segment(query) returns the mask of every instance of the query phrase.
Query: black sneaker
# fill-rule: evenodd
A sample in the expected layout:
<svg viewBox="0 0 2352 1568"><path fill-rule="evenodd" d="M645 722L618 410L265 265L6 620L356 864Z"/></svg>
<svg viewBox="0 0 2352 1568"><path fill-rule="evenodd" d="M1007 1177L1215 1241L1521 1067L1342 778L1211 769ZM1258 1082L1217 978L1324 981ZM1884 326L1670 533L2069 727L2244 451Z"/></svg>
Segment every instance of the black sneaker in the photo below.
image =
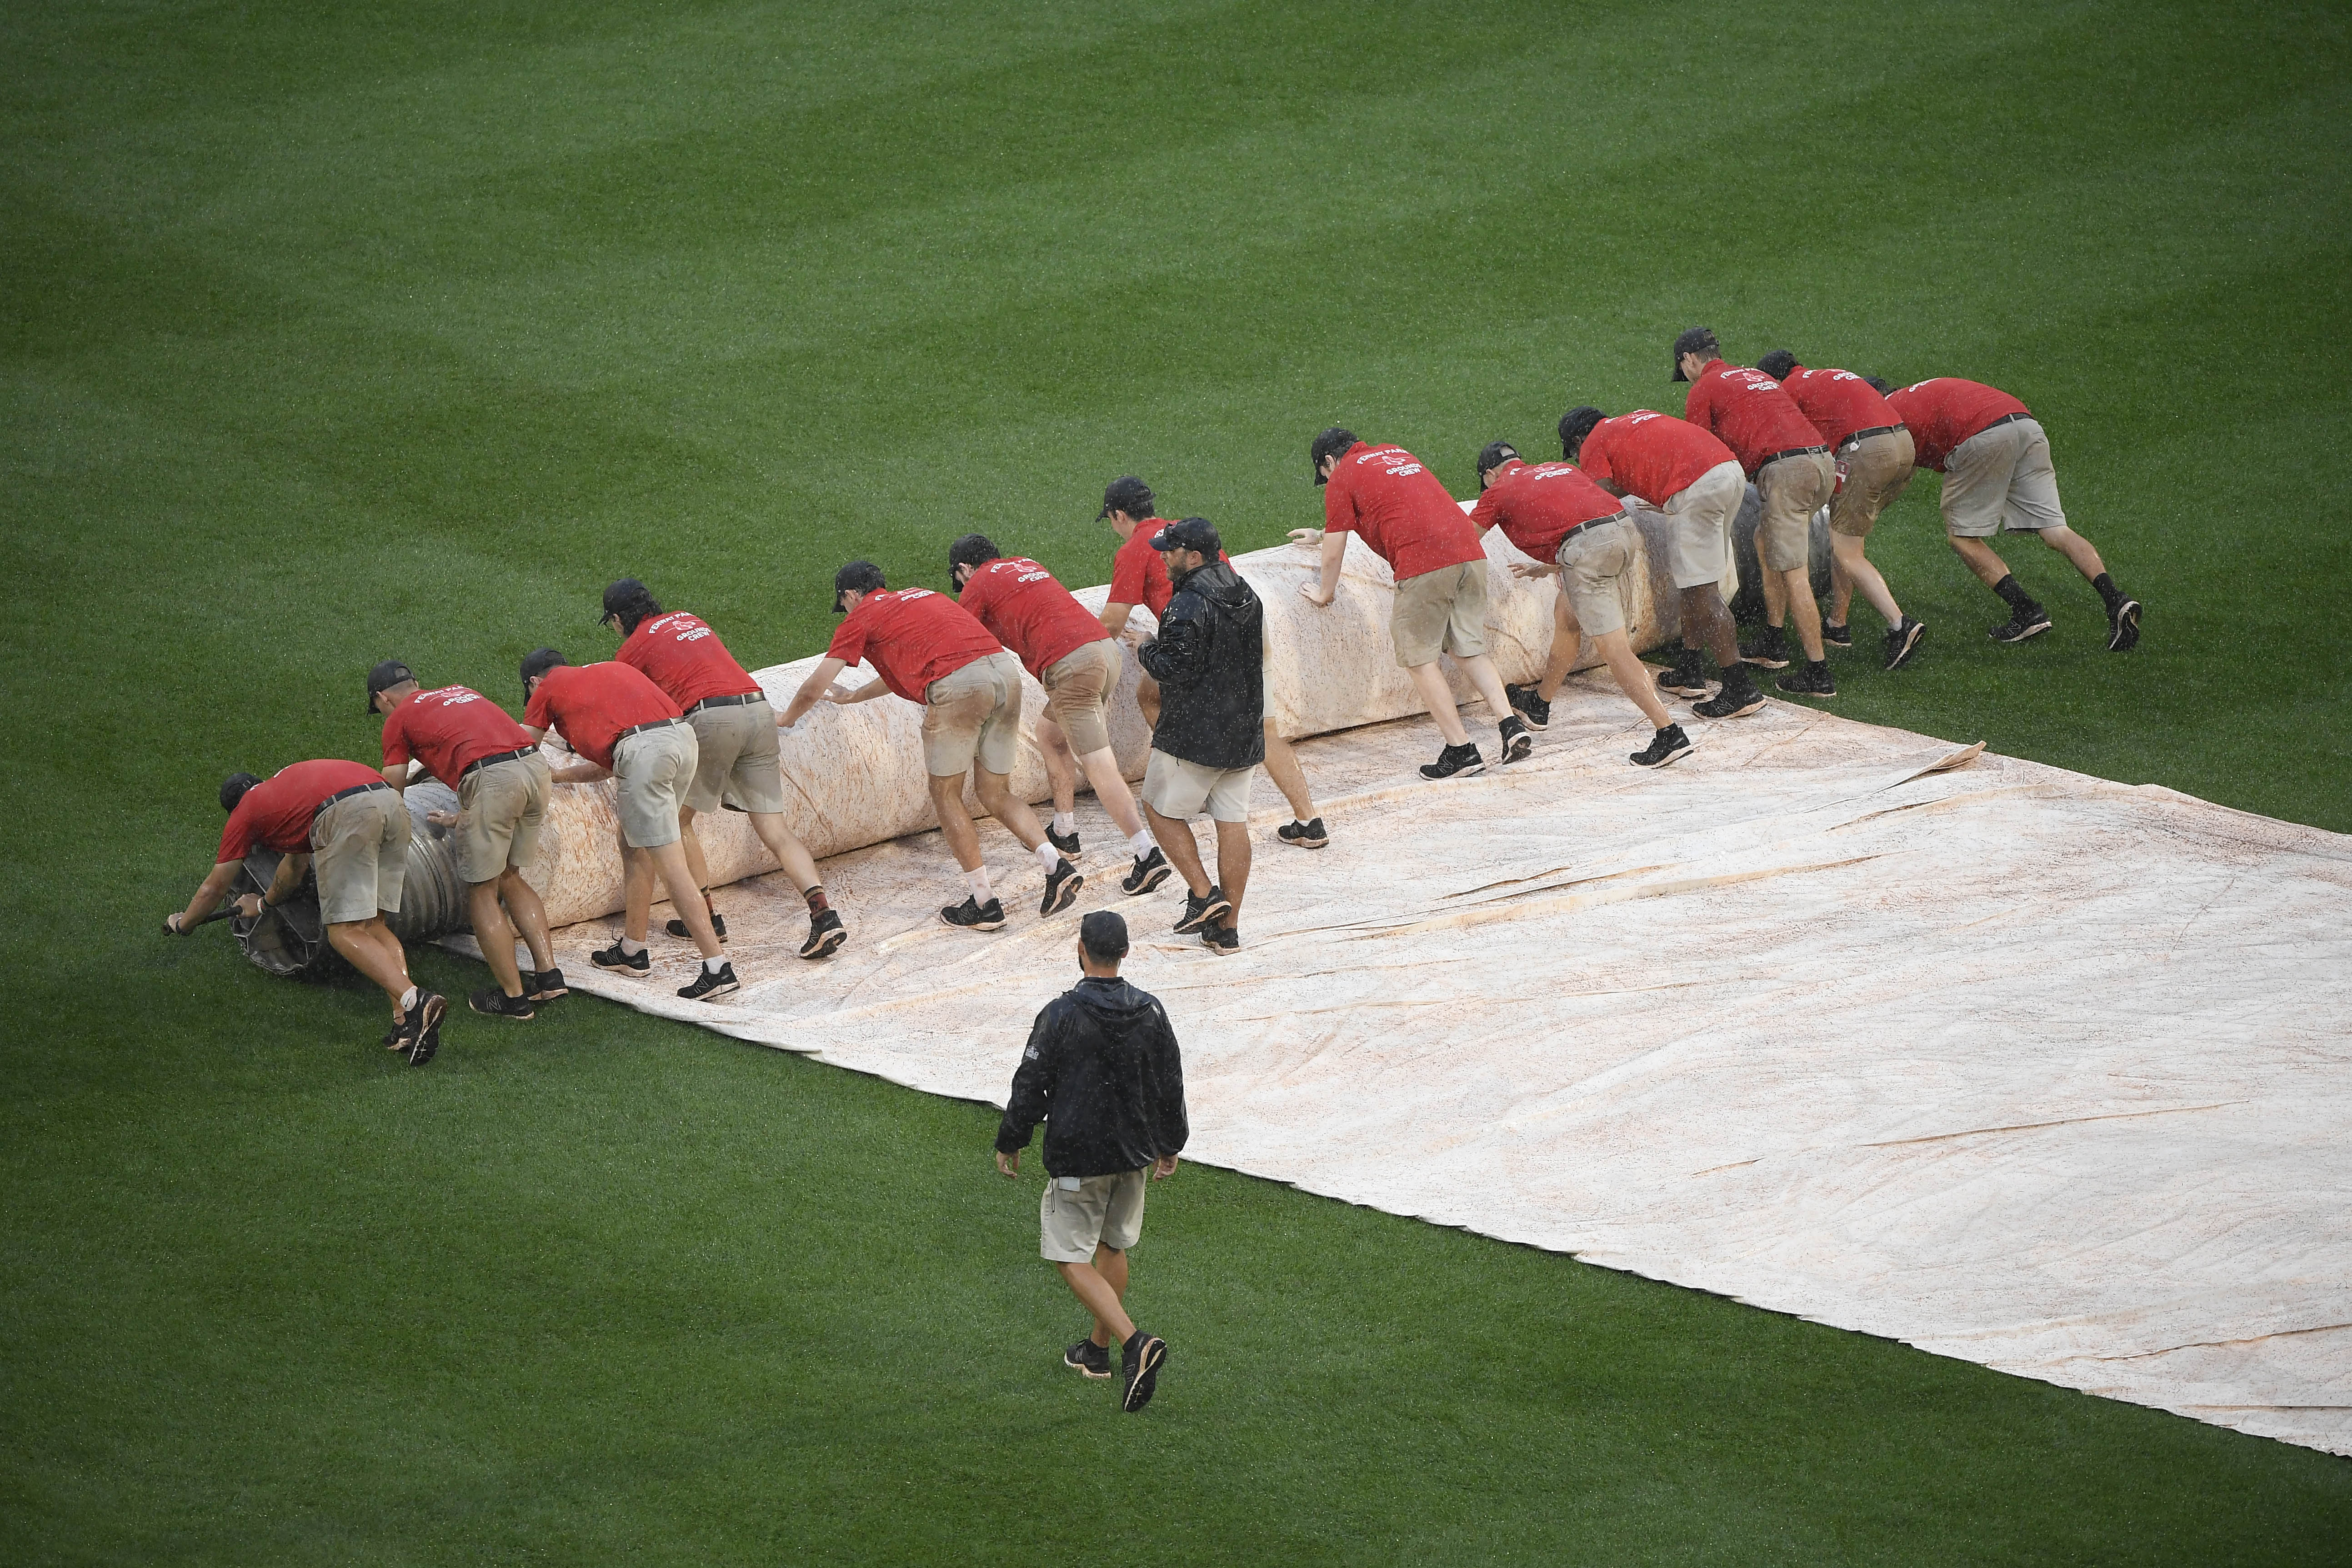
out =
<svg viewBox="0 0 2352 1568"><path fill-rule="evenodd" d="M1311 850L1326 847L1329 840L1321 817L1318 816L1306 821L1295 821L1277 829L1276 835L1280 842Z"/></svg>
<svg viewBox="0 0 2352 1568"><path fill-rule="evenodd" d="M1065 1364L1093 1379L1108 1379L1112 1375L1108 1347L1095 1344L1090 1338L1081 1340L1066 1350L1064 1356Z"/></svg>
<svg viewBox="0 0 2352 1568"><path fill-rule="evenodd" d="M525 994L532 1003L546 1003L568 996L568 989L560 967L533 973L527 986Z"/></svg>
<svg viewBox="0 0 2352 1568"><path fill-rule="evenodd" d="M1694 747L1678 723L1671 725L1655 732L1652 742L1643 751L1631 754L1630 760L1636 765L1650 768L1666 766L1689 754Z"/></svg>
<svg viewBox="0 0 2352 1568"><path fill-rule="evenodd" d="M1149 894L1163 883L1173 873L1161 850L1156 846L1147 855L1136 857L1130 873L1122 879L1121 887L1130 896Z"/></svg>
<svg viewBox="0 0 2352 1568"><path fill-rule="evenodd" d="M1743 662L1767 669L1777 670L1788 667L1790 659L1783 627L1767 625L1752 639L1738 645L1740 657Z"/></svg>
<svg viewBox="0 0 2352 1568"><path fill-rule="evenodd" d="M1990 629L1989 635L1997 643L2020 643L2051 629L2052 622L2043 608L2037 603L2030 603L2015 612L2010 621Z"/></svg>
<svg viewBox="0 0 2352 1568"><path fill-rule="evenodd" d="M407 1055L411 1066L424 1066L434 1058L440 1045L440 1027L446 1011L446 999L436 993L423 992L407 1022Z"/></svg>
<svg viewBox="0 0 2352 1568"><path fill-rule="evenodd" d="M1906 614L1885 635L1886 657L1884 667L1889 671L1898 668L1911 658L1924 635L1924 624Z"/></svg>
<svg viewBox="0 0 2352 1568"><path fill-rule="evenodd" d="M1231 925L1210 925L1202 927L1201 934L1204 946L1212 952L1221 956L1227 956L1239 951L1238 928Z"/></svg>
<svg viewBox="0 0 2352 1568"><path fill-rule="evenodd" d="M1746 674L1736 667L1728 673L1720 692L1715 698L1695 704L1692 711L1699 716L1710 719L1722 719L1747 716L1764 706L1765 695Z"/></svg>
<svg viewBox="0 0 2352 1568"><path fill-rule="evenodd" d="M2124 652L2131 650L2138 642L2141 606L2138 601L2127 598L2119 601L2110 612L2110 635L2108 652Z"/></svg>
<svg viewBox="0 0 2352 1568"><path fill-rule="evenodd" d="M1183 910L1173 928L1176 935L1189 934L1201 930L1210 920L1230 911L1232 905L1220 888L1213 885L1205 896L1194 896L1188 893Z"/></svg>
<svg viewBox="0 0 2352 1568"><path fill-rule="evenodd" d="M530 999L526 996L509 997L496 986L472 992L469 997L469 1006L473 1011L486 1016L509 1018L526 1021L535 1016Z"/></svg>
<svg viewBox="0 0 2352 1568"><path fill-rule="evenodd" d="M943 922L951 925L973 930L992 931L1003 927L1005 919L1001 901L992 897L985 905L980 904L974 896L968 894L962 904L944 907L939 912Z"/></svg>
<svg viewBox="0 0 2352 1568"><path fill-rule="evenodd" d="M715 973L705 967L700 968L694 981L688 986L678 989L677 995L684 1000L707 1000L735 992L740 988L730 962L723 962Z"/></svg>
<svg viewBox="0 0 2352 1568"><path fill-rule="evenodd" d="M1064 856L1076 857L1080 852L1080 838L1075 830L1066 834L1056 831L1049 822L1045 830L1048 841Z"/></svg>
<svg viewBox="0 0 2352 1568"><path fill-rule="evenodd" d="M1849 649L1853 645L1850 624L1839 624L1824 622L1822 628L1822 639L1826 644Z"/></svg>
<svg viewBox="0 0 2352 1568"><path fill-rule="evenodd" d="M1075 900L1084 884L1084 878L1067 858L1057 861L1056 868L1048 875L1039 910L1041 918L1049 916L1067 908Z"/></svg>
<svg viewBox="0 0 2352 1568"><path fill-rule="evenodd" d="M642 950L633 956L625 953L617 941L610 947L591 953L591 963L600 968L618 972L627 977L646 978L650 977L650 962L649 950Z"/></svg>
<svg viewBox="0 0 2352 1568"><path fill-rule="evenodd" d="M677 938L691 939L691 932L683 919L674 917L667 922L664 928L667 934ZM726 924L722 915L713 909L710 913L710 919L715 936L723 943L727 937Z"/></svg>
<svg viewBox="0 0 2352 1568"><path fill-rule="evenodd" d="M1123 1396L1121 1408L1128 1413L1138 1413L1150 1402L1155 1391L1157 1376L1166 1359L1168 1348L1160 1339L1147 1334L1139 1329L1122 1346Z"/></svg>
<svg viewBox="0 0 2352 1568"><path fill-rule="evenodd" d="M1820 697L1833 697L1836 694L1835 685L1825 660L1819 663L1808 662L1803 668L1783 676L1775 684L1780 691L1792 695Z"/></svg>
<svg viewBox="0 0 2352 1568"><path fill-rule="evenodd" d="M828 956L845 943L847 932L837 911L828 908L812 915L809 935L800 949L800 957L814 960Z"/></svg>
<svg viewBox="0 0 2352 1568"><path fill-rule="evenodd" d="M1419 770L1424 779L1433 780L1474 775L1483 771L1486 765L1483 758L1474 743L1465 743L1458 746L1448 745L1444 747L1435 762L1423 766Z"/></svg>
<svg viewBox="0 0 2352 1568"><path fill-rule="evenodd" d="M1526 758L1531 753L1533 747L1532 737L1523 721L1515 716L1503 718L1498 726L1499 764L1506 765Z"/></svg>
<svg viewBox="0 0 2352 1568"><path fill-rule="evenodd" d="M1672 668L1660 674L1657 679L1658 688L1662 693L1690 699L1701 699L1707 696L1710 687L1696 656L1686 652Z"/></svg>
<svg viewBox="0 0 2352 1568"><path fill-rule="evenodd" d="M1548 728L1550 703L1540 697L1535 686L1506 684L1505 691L1511 708L1523 718L1530 728L1539 731Z"/></svg>

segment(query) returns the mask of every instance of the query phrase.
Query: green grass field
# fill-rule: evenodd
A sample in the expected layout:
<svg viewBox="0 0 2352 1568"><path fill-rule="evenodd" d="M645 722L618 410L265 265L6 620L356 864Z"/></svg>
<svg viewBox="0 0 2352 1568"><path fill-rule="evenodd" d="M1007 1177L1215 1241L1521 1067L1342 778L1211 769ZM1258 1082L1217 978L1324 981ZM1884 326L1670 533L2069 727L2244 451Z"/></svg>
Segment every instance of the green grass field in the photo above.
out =
<svg viewBox="0 0 2352 1568"><path fill-rule="evenodd" d="M1679 408L1665 345L1703 321L1743 361L1771 346L1900 380L1964 373L2023 395L2050 427L2070 515L2149 609L2140 652L2106 656L2096 600L2049 551L2011 552L2059 627L2017 650L1983 638L2002 610L1948 554L1924 476L1872 545L1930 643L1897 676L1843 658L1838 711L2342 831L2352 828L2344 627L2352 399L2328 365L2352 328L2352 52L2341 7L1983 4L1961 7L756 5L11 5L0 10L0 507L16 588L0 638L8 779L0 928L0 1562L263 1563L725 1562L2328 1563L2352 1553L2352 1464L1201 1168L1160 1192L1136 1268L1138 1313L1177 1347L1160 1400L1138 1420L1056 1364L1078 1313L1034 1253L1034 1193L990 1172L992 1115L578 998L520 1029L457 1024L426 1072L386 1061L372 994L268 981L218 932L155 934L210 862L224 772L373 750L361 676L386 653L514 702L519 655L543 642L601 656L594 595L625 572L715 621L751 664L816 651L842 559L937 583L950 537L976 527L1080 584L1108 576L1099 487L1129 470L1250 548L1319 517L1304 452L1326 423L1410 444L1463 495L1487 438L1538 445L1569 403ZM430 953L421 975L454 991L479 971Z"/></svg>

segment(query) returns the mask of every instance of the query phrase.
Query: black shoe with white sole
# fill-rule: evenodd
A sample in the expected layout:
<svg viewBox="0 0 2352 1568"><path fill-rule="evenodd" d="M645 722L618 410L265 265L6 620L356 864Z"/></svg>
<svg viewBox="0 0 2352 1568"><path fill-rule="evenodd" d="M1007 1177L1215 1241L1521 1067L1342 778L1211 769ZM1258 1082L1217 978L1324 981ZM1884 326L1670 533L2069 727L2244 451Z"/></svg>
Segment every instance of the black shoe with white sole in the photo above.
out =
<svg viewBox="0 0 2352 1568"><path fill-rule="evenodd" d="M1924 636L1925 628L1923 623L1906 615L1887 632L1885 639L1886 655L1884 668L1890 671L1899 668L1912 657Z"/></svg>
<svg viewBox="0 0 2352 1568"><path fill-rule="evenodd" d="M1498 727L1499 764L1506 765L1522 760L1531 754L1533 747L1532 737L1521 717L1514 716L1502 719Z"/></svg>
<svg viewBox="0 0 2352 1568"><path fill-rule="evenodd" d="M535 1017L533 1005L527 996L509 997L496 986L472 992L469 997L469 1008L475 1012L488 1016L526 1020Z"/></svg>
<svg viewBox="0 0 2352 1568"><path fill-rule="evenodd" d="M1319 849L1327 846L1330 840L1320 815L1305 821L1295 821L1276 829L1276 838L1281 842L1307 849Z"/></svg>
<svg viewBox="0 0 2352 1568"><path fill-rule="evenodd" d="M1139 1329L1122 1346L1123 1396L1121 1408L1128 1413L1139 1412L1149 1403L1156 1390L1157 1377L1166 1360L1167 1348L1163 1341Z"/></svg>
<svg viewBox="0 0 2352 1568"><path fill-rule="evenodd" d="M1792 695L1817 697L1833 697L1836 694L1836 686L1825 660L1818 662L1808 661L1803 667L1780 677L1776 685L1781 692Z"/></svg>
<svg viewBox="0 0 2352 1568"><path fill-rule="evenodd" d="M1155 846L1147 855L1135 857L1131 870L1122 880L1121 885L1125 894L1131 896L1147 894L1163 883L1173 873L1161 850Z"/></svg>
<svg viewBox="0 0 2352 1568"><path fill-rule="evenodd" d="M1003 927L1005 918L1001 901L992 897L984 905L969 894L961 904L943 907L940 912L941 920L950 925L971 930L992 931Z"/></svg>
<svg viewBox="0 0 2352 1568"><path fill-rule="evenodd" d="M1535 685L1506 685L1505 691L1511 708L1533 729L1540 731L1548 727L1550 703L1540 697Z"/></svg>
<svg viewBox="0 0 2352 1568"><path fill-rule="evenodd" d="M1630 755L1630 760L1635 765L1651 768L1666 766L1689 754L1694 747L1678 723L1670 725L1655 732L1650 745L1643 751Z"/></svg>
<svg viewBox="0 0 2352 1568"><path fill-rule="evenodd" d="M1786 668L1791 663L1783 627L1767 625L1754 637L1739 645L1740 657L1743 662L1767 669L1777 670Z"/></svg>
<svg viewBox="0 0 2352 1568"><path fill-rule="evenodd" d="M1850 624L1839 624L1824 622L1822 628L1822 639L1826 644L1842 648L1849 648L1853 645Z"/></svg>
<svg viewBox="0 0 2352 1568"><path fill-rule="evenodd" d="M1058 860L1055 869L1048 875L1039 910L1040 918L1050 916L1066 908L1074 902L1084 884L1084 878L1067 859Z"/></svg>
<svg viewBox="0 0 2352 1568"><path fill-rule="evenodd" d="M740 987L730 963L723 961L715 972L706 966L701 967L693 982L676 992L679 998L692 1000L708 1000L737 991Z"/></svg>
<svg viewBox="0 0 2352 1568"><path fill-rule="evenodd" d="M1212 924L1203 927L1201 933L1203 945L1208 950L1220 956L1228 956L1239 951L1238 928L1231 925Z"/></svg>
<svg viewBox="0 0 2352 1568"><path fill-rule="evenodd" d="M812 915L809 935L800 949L799 955L803 959L815 960L828 956L845 943L846 932L840 915L830 907Z"/></svg>
<svg viewBox="0 0 2352 1568"><path fill-rule="evenodd" d="M2022 642L2051 629L2052 622L2045 610L2037 603L2029 602L2026 606L2017 609L2010 621L1990 629L1989 634L1997 643L2014 643Z"/></svg>
<svg viewBox="0 0 2352 1568"><path fill-rule="evenodd" d="M1664 694L1690 699L1702 699L1707 696L1710 686L1697 654L1686 648L1669 670L1661 673L1657 678L1658 689Z"/></svg>
<svg viewBox="0 0 2352 1568"><path fill-rule="evenodd" d="M1081 1340L1065 1351L1064 1364L1091 1379L1108 1379L1113 1375L1108 1347L1095 1344L1090 1338Z"/></svg>
<svg viewBox="0 0 2352 1568"><path fill-rule="evenodd" d="M646 978L650 977L649 950L642 949L633 956L625 953L618 942L609 947L591 953L591 962L599 968L620 973L626 977Z"/></svg>
<svg viewBox="0 0 2352 1568"><path fill-rule="evenodd" d="M664 928L667 934L674 937L691 940L690 929L682 918L673 917L667 922ZM714 934L722 943L728 938L725 919L713 908L709 913Z"/></svg>
<svg viewBox="0 0 2352 1568"><path fill-rule="evenodd" d="M542 1004L561 998L570 994L560 967L533 973L530 977L525 993L530 1001L536 1004Z"/></svg>
<svg viewBox="0 0 2352 1568"><path fill-rule="evenodd" d="M2110 635L2108 652L2126 652L2135 647L2139 638L2139 627L2142 607L2138 601L2127 598L2119 601L2110 612Z"/></svg>
<svg viewBox="0 0 2352 1568"><path fill-rule="evenodd" d="M1067 833L1058 832L1049 822L1045 829L1046 839L1062 855L1074 857L1078 854L1081 847L1080 839L1075 829Z"/></svg>
<svg viewBox="0 0 2352 1568"><path fill-rule="evenodd" d="M1709 700L1694 704L1692 711L1699 716L1710 719L1723 719L1748 716L1760 709L1766 701L1765 695L1740 666L1735 665L1727 674L1721 689L1717 696Z"/></svg>
<svg viewBox="0 0 2352 1568"><path fill-rule="evenodd" d="M1445 745L1434 763L1421 766L1420 772L1424 779L1434 780L1475 775L1485 770L1485 760L1475 744L1466 742L1461 745Z"/></svg>
<svg viewBox="0 0 2352 1568"><path fill-rule="evenodd" d="M446 999L436 993L423 992L409 1017L408 1061L413 1066L422 1066L433 1060L440 1046L440 1027L446 1011Z"/></svg>
<svg viewBox="0 0 2352 1568"><path fill-rule="evenodd" d="M1219 887L1213 886L1206 895L1195 896L1188 893L1183 909L1172 930L1178 935L1190 934L1201 930L1209 921L1230 911L1232 904Z"/></svg>

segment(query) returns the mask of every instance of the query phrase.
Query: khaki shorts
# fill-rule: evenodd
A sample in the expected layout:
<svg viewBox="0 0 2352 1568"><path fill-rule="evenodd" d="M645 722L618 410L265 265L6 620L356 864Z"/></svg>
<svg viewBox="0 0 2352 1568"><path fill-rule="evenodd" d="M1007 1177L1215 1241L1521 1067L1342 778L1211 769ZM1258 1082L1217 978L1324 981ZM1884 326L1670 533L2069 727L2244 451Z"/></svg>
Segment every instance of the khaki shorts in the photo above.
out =
<svg viewBox="0 0 2352 1568"><path fill-rule="evenodd" d="M1141 796L1146 806L1165 819L1184 821L1206 810L1213 820L1222 822L1246 822L1255 767L1221 769L1183 760L1156 749L1150 752Z"/></svg>
<svg viewBox="0 0 2352 1568"><path fill-rule="evenodd" d="M550 768L537 754L478 768L462 776L457 790L460 814L455 837L455 854L459 878L470 885L495 881L508 869L527 868L536 857L538 841L551 790Z"/></svg>
<svg viewBox="0 0 2352 1568"><path fill-rule="evenodd" d="M1046 713L1064 732L1074 753L1080 758L1110 746L1107 715L1109 694L1115 690L1123 672L1123 657L1118 642L1106 638L1085 644L1047 667L1040 678L1047 695Z"/></svg>
<svg viewBox="0 0 2352 1568"><path fill-rule="evenodd" d="M1561 569L1560 588L1570 612L1584 634L1596 638L1625 629L1626 622L1621 594L1621 579L1633 562L1635 535L1633 523L1622 517L1584 528L1560 544L1557 560Z"/></svg>
<svg viewBox="0 0 2352 1568"><path fill-rule="evenodd" d="M780 771L780 737L772 710L763 697L746 704L698 707L687 717L697 739L698 763L692 784L686 793L685 805L698 814L716 810L730 799L746 812L780 813L785 808Z"/></svg>
<svg viewBox="0 0 2352 1568"><path fill-rule="evenodd" d="M625 736L614 746L613 772L618 780L617 810L625 841L632 848L649 849L677 842L681 836L677 810L696 774L698 748L693 729L682 721Z"/></svg>
<svg viewBox="0 0 2352 1568"><path fill-rule="evenodd" d="M1013 653L1003 652L977 660L930 684L926 692L926 708L920 729L927 771L934 778L964 777L976 758L992 774L1010 775L1017 760L1022 699L1021 667Z"/></svg>
<svg viewBox="0 0 2352 1568"><path fill-rule="evenodd" d="M1398 581L1390 622L1396 664L1409 669L1432 663L1444 652L1465 658L1486 653L1488 563L1483 557Z"/></svg>
<svg viewBox="0 0 2352 1568"><path fill-rule="evenodd" d="M363 922L400 908L410 833L410 818L399 793L387 786L338 800L315 815L310 840L321 916L328 925Z"/></svg>
<svg viewBox="0 0 2352 1568"><path fill-rule="evenodd" d="M1830 525L1835 534L1857 538L1868 537L1881 514L1899 498L1915 473L1916 449L1913 435L1906 429L1867 438L1840 449L1847 466L1845 482L1832 499Z"/></svg>
<svg viewBox="0 0 2352 1568"><path fill-rule="evenodd" d="M1760 467L1756 478L1763 508L1755 532L1759 559L1766 570L1783 572L1809 568L1811 523L1814 511L1831 501L1835 485L1835 465L1828 453L1782 457Z"/></svg>
<svg viewBox="0 0 2352 1568"><path fill-rule="evenodd" d="M1678 590L1720 583L1731 572L1731 528L1745 496L1746 479L1739 464L1734 459L1712 467L1685 489L1667 499L1662 509L1670 519L1669 564L1672 580Z"/></svg>
<svg viewBox="0 0 2352 1568"><path fill-rule="evenodd" d="M1147 1190L1149 1166L1126 1173L1072 1178L1048 1178L1040 1204L1041 1256L1055 1263L1091 1262L1098 1245L1124 1252L1139 1241Z"/></svg>
<svg viewBox="0 0 2352 1568"><path fill-rule="evenodd" d="M2027 418L1991 427L1961 443L1948 454L1940 503L1948 536L1982 538L2002 531L2035 531L2065 526L2045 432L2035 419Z"/></svg>

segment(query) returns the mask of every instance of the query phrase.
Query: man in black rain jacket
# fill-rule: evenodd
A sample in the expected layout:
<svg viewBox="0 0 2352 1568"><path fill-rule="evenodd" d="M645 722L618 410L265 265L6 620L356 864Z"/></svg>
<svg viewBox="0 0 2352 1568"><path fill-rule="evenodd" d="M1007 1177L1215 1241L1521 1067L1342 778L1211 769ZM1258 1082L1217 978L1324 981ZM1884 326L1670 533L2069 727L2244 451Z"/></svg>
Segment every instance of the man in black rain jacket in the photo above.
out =
<svg viewBox="0 0 2352 1568"><path fill-rule="evenodd" d="M1095 1318L1092 1334L1066 1350L1065 1363L1090 1377L1109 1377L1108 1345L1122 1345L1123 1409L1137 1412L1150 1400L1167 1351L1163 1341L1139 1331L1122 1307L1129 1280L1128 1251L1139 1237L1148 1169L1155 1180L1172 1176L1188 1134L1179 1045L1160 1001L1118 977L1129 942L1123 918L1097 910L1080 922L1079 957L1084 978L1039 1012L1016 1071L996 1143L996 1166L1008 1179L1018 1176L1020 1158L1040 1120L1047 1122L1044 1157L1049 1177L1040 1206L1041 1250Z"/></svg>

